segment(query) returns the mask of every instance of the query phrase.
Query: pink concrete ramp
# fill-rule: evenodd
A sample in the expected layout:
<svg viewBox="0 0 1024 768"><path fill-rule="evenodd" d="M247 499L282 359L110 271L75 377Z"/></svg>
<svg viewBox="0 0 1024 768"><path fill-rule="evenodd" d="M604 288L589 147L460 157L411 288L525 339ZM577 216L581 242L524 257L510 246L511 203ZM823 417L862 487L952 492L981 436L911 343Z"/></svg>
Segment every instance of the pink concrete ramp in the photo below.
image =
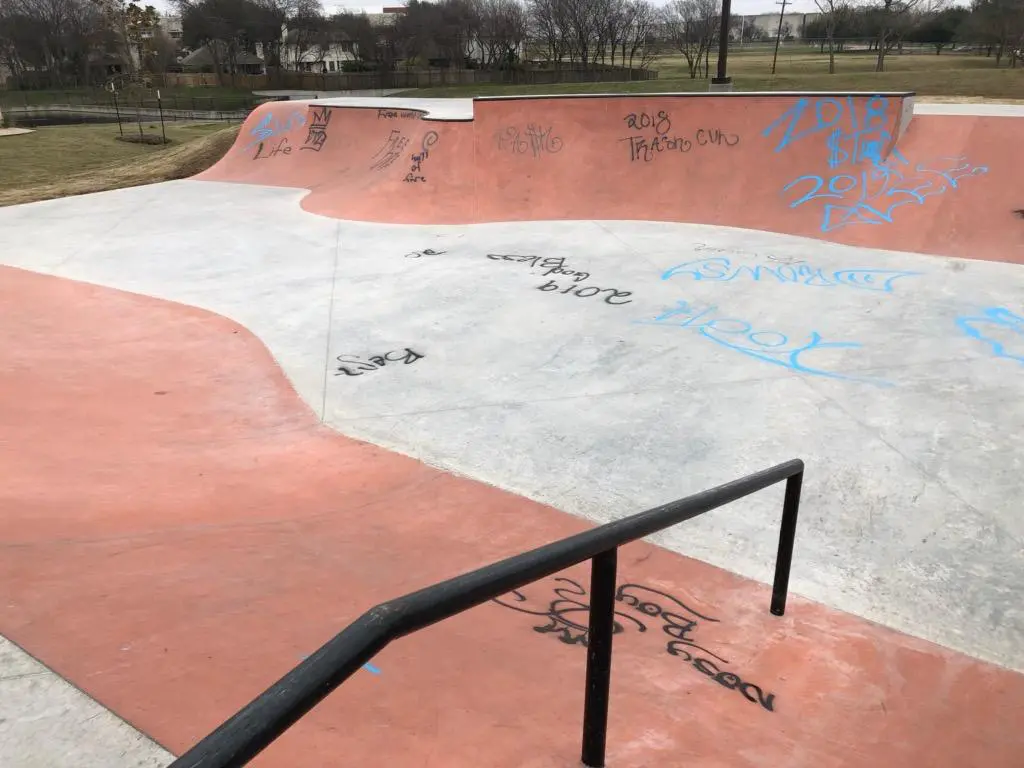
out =
<svg viewBox="0 0 1024 768"><path fill-rule="evenodd" d="M1024 203L1012 173L1024 165L1024 150L1013 135L1021 130L1013 117L913 116L913 94L681 94L477 99L459 116L453 107L389 108L358 106L358 100L279 102L262 106L251 114L228 156L197 178L309 189L303 208L324 216L372 222L438 224L577 219L674 221L740 227L820 238L854 245L1001 261L1024 259L1024 229L1016 212Z"/></svg>

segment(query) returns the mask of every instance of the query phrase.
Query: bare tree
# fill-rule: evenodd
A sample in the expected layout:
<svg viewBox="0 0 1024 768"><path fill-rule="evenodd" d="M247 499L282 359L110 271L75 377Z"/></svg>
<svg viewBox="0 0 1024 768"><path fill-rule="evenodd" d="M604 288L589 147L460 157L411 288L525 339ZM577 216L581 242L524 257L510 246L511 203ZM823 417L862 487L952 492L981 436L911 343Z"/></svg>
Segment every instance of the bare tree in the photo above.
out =
<svg viewBox="0 0 1024 768"><path fill-rule="evenodd" d="M302 63L322 63L330 49L332 42L330 31L330 21L325 17L320 8L314 5L309 5L299 9L287 23L287 32L283 40L281 53L282 59L293 62L298 66Z"/></svg>
<svg viewBox="0 0 1024 768"><path fill-rule="evenodd" d="M686 59L690 76L693 80L697 77L702 61L717 41L719 22L719 5L717 0L675 0L667 5L664 12L664 24L668 38Z"/></svg>
<svg viewBox="0 0 1024 768"><path fill-rule="evenodd" d="M128 72L135 73L136 69L135 58L132 54L133 42L132 23L132 8L138 11L138 6L125 0L93 0L96 7L100 10L109 26L114 32L120 47L121 58Z"/></svg>
<svg viewBox="0 0 1024 768"><path fill-rule="evenodd" d="M852 6L849 0L815 0L815 4L821 14L820 18L824 28L829 56L829 74L835 74L835 31L842 21L852 13Z"/></svg>
<svg viewBox="0 0 1024 768"><path fill-rule="evenodd" d="M396 23L394 32L396 43L407 59L443 59L450 65L461 66L473 41L477 37L478 21L473 4L468 0L445 0L435 3L430 3L419 0L410 0L405 12Z"/></svg>
<svg viewBox="0 0 1024 768"><path fill-rule="evenodd" d="M570 61L574 63L579 62L585 69L600 53L601 41L601 24L602 14L606 9L608 0L560 0L565 7L566 26L564 30L567 39Z"/></svg>
<svg viewBox="0 0 1024 768"><path fill-rule="evenodd" d="M653 38L658 18L658 12L649 0L629 0L626 9L626 20L621 40L622 60L631 69L635 67L646 70L655 58L655 49L653 45Z"/></svg>
<svg viewBox="0 0 1024 768"><path fill-rule="evenodd" d="M531 34L543 44L543 56L557 67L569 51L568 32L569 25L566 4L563 0L529 0L528 9Z"/></svg>
<svg viewBox="0 0 1024 768"><path fill-rule="evenodd" d="M8 67L15 81L21 86L64 87L71 81L84 84L91 82L97 54L119 48L118 43L98 7L86 0L4 0L0 5L0 62ZM121 45L118 54L131 56Z"/></svg>
<svg viewBox="0 0 1024 768"><path fill-rule="evenodd" d="M517 60L527 38L528 18L526 9L520 0L474 0L474 12L478 20L476 31L476 46L482 65L486 68L506 64Z"/></svg>
<svg viewBox="0 0 1024 768"><path fill-rule="evenodd" d="M885 57L888 52L900 40L900 34L907 29L913 13L922 0L879 0L870 9L873 13L877 27L876 43L877 47L876 72L884 72Z"/></svg>
<svg viewBox="0 0 1024 768"><path fill-rule="evenodd" d="M964 25L974 42L984 42L995 49L996 66L1000 65L1004 56L1008 54L1011 68L1015 66L1022 53L1019 49L1024 48L1024 3L1019 0L974 0L971 7L971 14Z"/></svg>
<svg viewBox="0 0 1024 768"><path fill-rule="evenodd" d="M363 13L339 12L330 17L331 34L335 39L352 41L355 53L359 59L367 62L378 61L386 57L383 49L387 47L379 44L381 35L373 28L367 15Z"/></svg>

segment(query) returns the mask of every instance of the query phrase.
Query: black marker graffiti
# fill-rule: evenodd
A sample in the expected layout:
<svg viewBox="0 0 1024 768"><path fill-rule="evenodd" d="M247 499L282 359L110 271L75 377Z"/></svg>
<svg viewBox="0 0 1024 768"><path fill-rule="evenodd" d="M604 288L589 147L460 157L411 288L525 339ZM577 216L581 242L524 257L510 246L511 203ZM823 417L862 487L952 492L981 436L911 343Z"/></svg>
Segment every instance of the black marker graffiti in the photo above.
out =
<svg viewBox="0 0 1024 768"><path fill-rule="evenodd" d="M702 128L697 130L695 137L698 145L703 146L713 145L718 146L724 145L730 147L734 146L739 143L740 139L739 135L725 132L720 129L704 129Z"/></svg>
<svg viewBox="0 0 1024 768"><path fill-rule="evenodd" d="M697 643L693 636L702 621L717 623L721 620L698 612L667 593L638 584L621 584L615 594L615 600L649 619L660 619L662 632L671 638L665 646L666 652L687 662L695 669L728 690L736 690L748 701L758 704L768 712L774 712L775 693L765 694L761 686L745 681L735 673L721 670L719 666L729 664L728 660ZM497 604L515 611L545 619L547 623L532 628L539 633L552 634L564 644L588 646L588 624L590 605L585 601L587 590L575 580L557 576L553 600L544 608L530 608L528 596L515 589L510 594L493 600ZM649 625L624 610L615 610L613 617L613 634L620 634L629 626L644 634Z"/></svg>
<svg viewBox="0 0 1024 768"><path fill-rule="evenodd" d="M533 157L537 158L544 154L554 154L560 152L563 147L563 142L558 136L552 136L553 128L549 126L546 130L530 122L522 132L517 126L510 126L497 133L496 138L497 148L501 151L508 150L517 155L531 153Z"/></svg>
<svg viewBox="0 0 1024 768"><path fill-rule="evenodd" d="M656 123L653 117L644 114L627 116L626 121L632 127L653 127L657 135L652 137L637 135L619 139L620 142L627 142L630 150L630 162L640 161L650 163L658 154L676 152L682 154L690 152L695 146L704 147L722 146L731 147L739 143L740 139L738 135L718 129L697 129L692 139L688 136L666 135L672 123L667 114L660 112L659 116L664 115L664 120Z"/></svg>
<svg viewBox="0 0 1024 768"><path fill-rule="evenodd" d="M287 155L291 153L292 149L287 138L282 136L272 150L264 152L265 142L260 140L255 154L252 160L265 160L281 154Z"/></svg>
<svg viewBox="0 0 1024 768"><path fill-rule="evenodd" d="M574 282L581 282L590 277L590 273L568 269L565 265L565 259L561 257L552 257L526 256L507 254L487 254L487 259L527 264L532 268L540 268L544 277L553 274L568 276L572 278Z"/></svg>
<svg viewBox="0 0 1024 768"><path fill-rule="evenodd" d="M423 116L421 112L410 110L403 110L399 111L387 109L378 109L377 114L378 120L383 119L395 119L399 118L406 119L419 119Z"/></svg>
<svg viewBox="0 0 1024 768"><path fill-rule="evenodd" d="M663 110L654 115L647 113L630 113L623 119L630 128L641 130L652 127L659 136L665 136L671 128L671 120L668 114Z"/></svg>
<svg viewBox="0 0 1024 768"><path fill-rule="evenodd" d="M614 305L622 305L631 303L632 299L628 299L625 301L611 301L615 298L625 298L632 295L630 291L620 291L616 289L601 289L594 286L581 287L576 285L571 285L563 290L555 281L549 280L546 284L537 287L538 289L546 292L553 291L559 291L563 294L567 294L571 293L576 296L585 298L608 292L610 295L603 297L606 304Z"/></svg>
<svg viewBox="0 0 1024 768"><path fill-rule="evenodd" d="M805 263L803 260L793 257L783 256L776 256L770 254L766 256L770 260L787 265L793 265Z"/></svg>
<svg viewBox="0 0 1024 768"><path fill-rule="evenodd" d="M409 139L401 134L399 130L393 129L382 147L371 159L376 160L371 166L371 170L382 170L388 167L402 154L402 150L408 145Z"/></svg>
<svg viewBox="0 0 1024 768"><path fill-rule="evenodd" d="M313 108L311 111L311 116L306 139L304 145L299 149L304 150L311 150L319 152L323 147L327 139L327 129L332 113L327 107L321 108Z"/></svg>
<svg viewBox="0 0 1024 768"><path fill-rule="evenodd" d="M444 255L448 251L435 251L429 248L422 251L416 251L405 254L404 258L420 258L424 256Z"/></svg>
<svg viewBox="0 0 1024 768"><path fill-rule="evenodd" d="M360 376L365 372L374 371L384 367L389 362L401 362L407 366L426 356L416 352L409 348L399 351L391 351L382 356L371 356L365 361L354 355L341 355L337 357L340 364L335 375Z"/></svg>
<svg viewBox="0 0 1024 768"><path fill-rule="evenodd" d="M412 163L410 171L406 176L404 182L426 182L425 176L418 175L421 169L422 163L429 157L429 149L437 143L439 138L437 132L433 131L429 131L424 137L421 143L421 149L420 153L412 155Z"/></svg>
<svg viewBox="0 0 1024 768"><path fill-rule="evenodd" d="M688 153L692 148L692 142L688 139L676 136L670 137L655 137L651 139L640 136L623 138L619 141L629 142L631 162L641 161L650 163L659 153L668 152Z"/></svg>

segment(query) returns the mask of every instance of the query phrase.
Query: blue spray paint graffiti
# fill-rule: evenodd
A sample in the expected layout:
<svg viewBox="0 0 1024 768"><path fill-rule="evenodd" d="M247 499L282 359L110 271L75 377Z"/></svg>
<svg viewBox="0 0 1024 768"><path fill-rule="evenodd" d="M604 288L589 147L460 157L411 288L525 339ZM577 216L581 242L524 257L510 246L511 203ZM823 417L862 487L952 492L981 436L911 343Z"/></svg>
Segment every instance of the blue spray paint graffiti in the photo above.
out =
<svg viewBox="0 0 1024 768"><path fill-rule="evenodd" d="M820 231L828 232L853 224L875 225L892 222L895 209L908 204L923 205L927 199L958 188L960 178L988 173L987 167L971 165L965 157L940 157L930 161L912 163L895 147L886 154L894 138L889 129L889 100L877 94L869 99L861 116L853 96L814 98L802 98L761 133L766 137L779 130L783 134L773 150L777 153L801 139L827 131L826 147L828 168L847 170L826 177L816 174L801 175L783 187L782 193L794 192L788 207L796 208L814 199L839 202L824 202Z"/></svg>
<svg viewBox="0 0 1024 768"><path fill-rule="evenodd" d="M261 142L273 137L289 132L294 128L304 126L306 122L305 116L298 110L293 110L283 122L273 114L268 114L254 127L248 133L253 140L240 149L246 150Z"/></svg>
<svg viewBox="0 0 1024 768"><path fill-rule="evenodd" d="M699 308L686 301L680 300L674 308L666 310L651 320L635 321L641 324L650 324L686 328L719 345L758 360L780 366L799 373L884 386L892 386L884 380L850 376L813 366L808 358L811 352L833 349L861 349L861 344L854 342L826 342L818 332L811 332L806 343L791 343L786 335L776 331L764 330L755 331L750 323L741 319L713 317L718 307L713 305L703 308Z"/></svg>
<svg viewBox="0 0 1024 768"><path fill-rule="evenodd" d="M764 278L773 278L780 283L791 283L817 287L828 287L843 286L862 290L891 293L893 289L893 284L897 279L922 274L917 272L871 269L847 269L827 272L807 264L762 266L733 265L731 259L724 257L711 257L682 263L667 270L660 276L663 281L679 275L689 276L696 281L707 280L711 281L730 282L742 276L748 277L758 283Z"/></svg>
<svg viewBox="0 0 1024 768"><path fill-rule="evenodd" d="M1005 308L999 307L992 307L984 310L981 316L964 316L957 318L957 325L961 331L969 337L987 344L994 356L1010 359L1024 365L1024 316L1020 316Z"/></svg>
<svg viewBox="0 0 1024 768"><path fill-rule="evenodd" d="M887 128L888 118L887 111L889 103L885 97L878 95L872 97L867 103L864 116L858 116L854 96L814 98L812 119L810 115L811 99L804 97L761 132L766 138L779 128L784 128L782 136L774 151L779 152L792 143L823 131L830 131L827 141L829 168L836 168L848 161L852 165L864 160L883 161L886 147L893 139Z"/></svg>

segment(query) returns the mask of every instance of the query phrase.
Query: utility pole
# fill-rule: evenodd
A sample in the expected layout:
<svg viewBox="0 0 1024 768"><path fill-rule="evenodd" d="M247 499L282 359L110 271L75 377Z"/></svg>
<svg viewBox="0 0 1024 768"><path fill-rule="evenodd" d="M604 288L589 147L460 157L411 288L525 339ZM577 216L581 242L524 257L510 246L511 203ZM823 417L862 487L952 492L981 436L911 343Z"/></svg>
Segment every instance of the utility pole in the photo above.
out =
<svg viewBox="0 0 1024 768"><path fill-rule="evenodd" d="M781 5L780 18L777 33L771 73L774 76L776 72L776 66L779 47L781 40L781 34L784 21L785 9L788 3L788 0L781 0L781 2L776 2L776 5Z"/></svg>
<svg viewBox="0 0 1024 768"><path fill-rule="evenodd" d="M731 0L722 0L721 19L718 59L717 64L717 77L712 79L712 86L718 86L726 90L731 90L731 79L727 74L727 66L728 44L731 10Z"/></svg>

